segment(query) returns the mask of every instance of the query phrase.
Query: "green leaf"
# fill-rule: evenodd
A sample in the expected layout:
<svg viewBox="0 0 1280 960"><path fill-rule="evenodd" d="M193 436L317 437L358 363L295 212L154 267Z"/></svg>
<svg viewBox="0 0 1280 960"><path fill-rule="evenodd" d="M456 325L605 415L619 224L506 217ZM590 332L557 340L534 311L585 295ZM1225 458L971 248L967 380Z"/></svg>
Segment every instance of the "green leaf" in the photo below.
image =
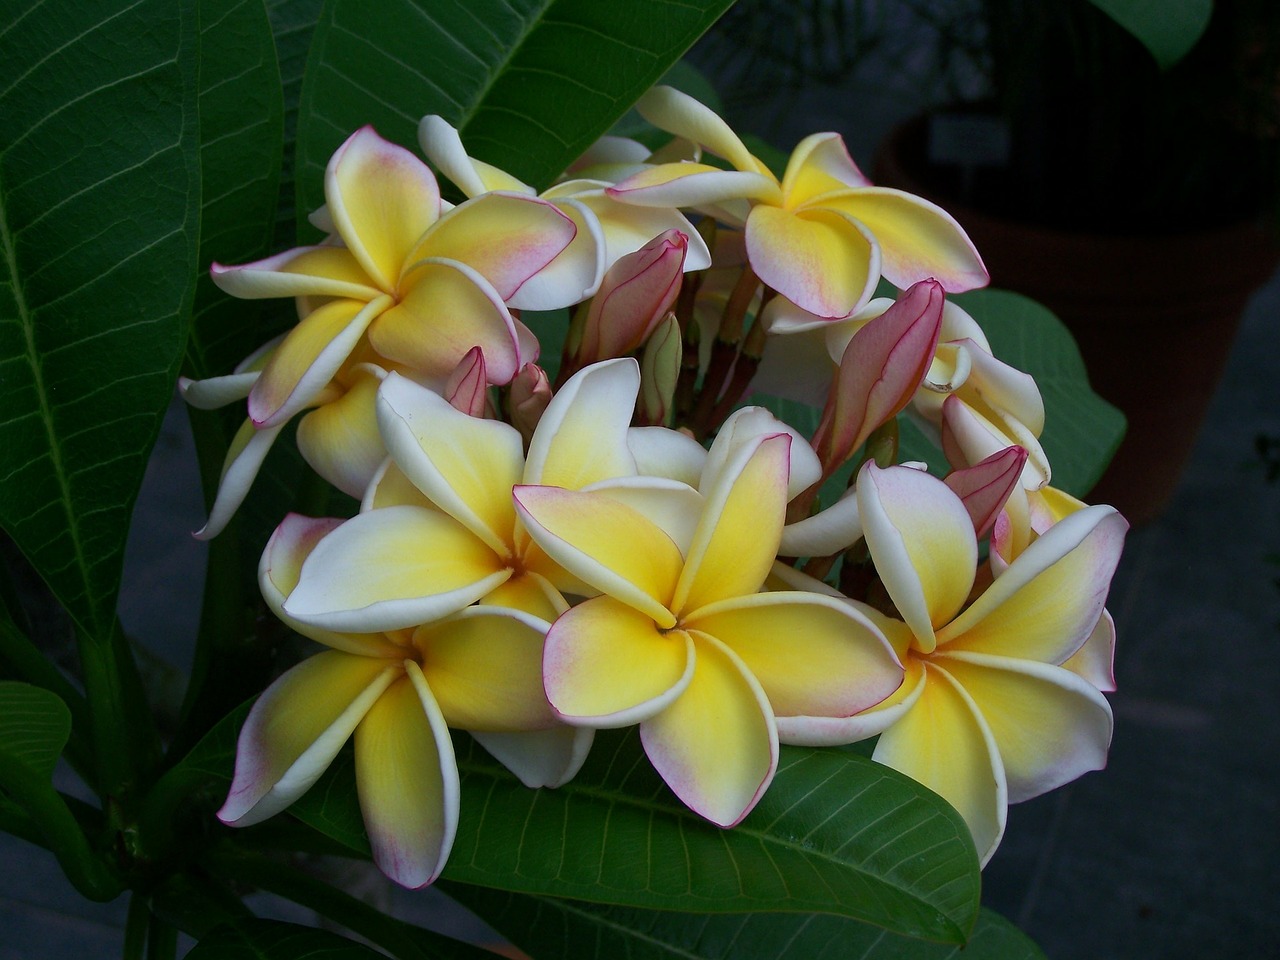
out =
<svg viewBox="0 0 1280 960"><path fill-rule="evenodd" d="M6 752L46 779L51 778L58 759L69 738L71 727L71 715L68 708L58 696L42 688L15 681L0 681L0 744Z"/></svg>
<svg viewBox="0 0 1280 960"><path fill-rule="evenodd" d="M211 262L243 263L269 254L277 208L283 134L283 104L273 36L262 0L200 0L200 152L202 199L198 289L187 353L187 371L194 379L223 375L292 320L284 310L269 311L267 303L234 299L216 288L207 272ZM280 317L273 328L267 321L272 311Z"/></svg>
<svg viewBox="0 0 1280 960"><path fill-rule="evenodd" d="M742 915L703 915L639 910L498 891L450 883L445 892L479 915L533 958L573 957L577 960L775 960L1045 960L1037 946L1007 920L988 910L982 910L965 947L904 938L867 924L834 915L758 913Z"/></svg>
<svg viewBox="0 0 1280 960"><path fill-rule="evenodd" d="M14 681L0 681L0 811L6 819L21 818L34 837L54 852L72 884L84 895L98 901L112 900L120 891L119 879L90 846L84 832L63 799L51 786L52 773L71 732L71 712L58 696L42 688Z"/></svg>
<svg viewBox="0 0 1280 960"><path fill-rule="evenodd" d="M1213 8L1213 0L1089 0L1124 28L1148 49L1161 69L1167 69L1175 64L1193 48L1207 28Z"/></svg>
<svg viewBox="0 0 1280 960"><path fill-rule="evenodd" d="M458 833L445 875L449 880L488 887L653 909L725 913L761 910L832 913L880 925L908 935L961 943L978 911L980 877L970 835L961 818L945 802L910 779L853 752L784 747L777 777L755 810L739 827L722 831L696 816L675 799L652 770L633 730L601 732L581 773L557 790L528 790L468 738L459 737L456 747L463 788ZM369 849L356 794L352 753L348 745L311 790L290 807L290 813L318 831L367 856ZM247 704L224 720L181 762L180 767L230 779L236 729L247 713Z"/></svg>
<svg viewBox="0 0 1280 960"><path fill-rule="evenodd" d="M199 192L195 102L196 24L191 5L145 0L126 7L70 1L15 10L0 38L0 256L0 448L0 521L85 632L105 637L113 620L126 533L147 457L169 400L186 336L186 319L194 289Z"/></svg>
<svg viewBox="0 0 1280 960"><path fill-rule="evenodd" d="M784 748L777 777L754 812L736 828L722 831L696 816L670 794L644 756L634 731L600 733L584 768L573 781L555 790L530 791L471 742L457 745L462 794L459 828L445 876L461 883L648 908L722 913L761 910L836 913L907 933L960 943L977 915L980 879L969 833L958 815L942 800L909 779L866 758L842 751ZM311 791L293 805L292 813L314 828L358 850L367 851L348 754L343 754Z"/></svg>
<svg viewBox="0 0 1280 960"><path fill-rule="evenodd" d="M323 0L267 0L267 11L274 36L284 104L284 152L273 249L280 249L292 246L299 240L299 224L295 216L296 192L295 186L296 134L304 74L312 37L323 6Z"/></svg>
<svg viewBox="0 0 1280 960"><path fill-rule="evenodd" d="M315 34L304 87L298 134L300 206L307 211L321 203L322 172L333 151L356 129L371 122L385 138L409 146L416 144L416 125L424 114L438 114L457 127L470 153L541 189L545 187L602 134L669 68L730 4L732 0L634 0L622 5L594 0L475 0L469 3L445 3L438 0L386 0L374 12L359 0L334 0L326 5Z"/></svg>
<svg viewBox="0 0 1280 960"><path fill-rule="evenodd" d="M1078 497L1084 496L1094 486L1114 454L1125 432L1124 414L1097 395L1089 386L1085 365L1069 331L1047 308L1020 294L998 289L983 289L952 298L974 317L987 335L996 358L1034 376L1044 400L1046 415L1045 432L1040 439L1052 469L1052 485Z"/></svg>
<svg viewBox="0 0 1280 960"><path fill-rule="evenodd" d="M383 960L384 955L336 934L281 921L255 919L220 925L204 938L186 955L189 960Z"/></svg>

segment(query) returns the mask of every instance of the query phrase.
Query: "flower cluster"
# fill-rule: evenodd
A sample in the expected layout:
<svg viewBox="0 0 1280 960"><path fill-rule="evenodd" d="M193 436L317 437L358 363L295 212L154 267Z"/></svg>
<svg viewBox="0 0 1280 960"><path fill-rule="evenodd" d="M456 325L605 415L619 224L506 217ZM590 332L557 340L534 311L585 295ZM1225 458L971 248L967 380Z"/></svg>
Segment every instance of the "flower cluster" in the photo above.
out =
<svg viewBox="0 0 1280 960"><path fill-rule="evenodd" d="M283 425L302 412L296 443L315 472L361 502L351 519L286 517L265 549L258 574L266 603L290 628L328 648L285 672L257 701L240 734L233 785L219 817L244 826L281 811L307 790L353 735L359 800L378 866L403 886L430 884L446 863L458 821L459 783L450 730L465 731L531 789L562 785L579 770L597 729L635 725L652 765L683 804L713 823L731 828L750 812L775 777L781 743L828 746L880 736L873 755L942 795L965 817L984 863L1001 839L1006 807L1102 766L1109 746L1112 628L1103 605L1127 524L1111 507L1085 505L1052 488L1043 448L1044 407L1033 379L997 360L977 323L945 296L985 284L983 262L955 220L924 199L870 184L834 133L802 140L779 180L707 107L661 87L640 101L641 115L677 138L659 153L608 138L545 194L468 155L455 130L437 116L419 124L422 153L468 199L447 204L429 165L366 127L348 138L326 169L326 205L312 216L327 239L252 264L213 267L214 282L235 297L293 297L300 320L227 376L181 385L189 403L207 408L247 398L248 418L232 445L204 537L226 526ZM896 460L900 414L933 430L952 468L944 478ZM807 400L823 411L810 438L744 398L755 390ZM555 371L520 312L562 308L571 316ZM872 298L882 280L900 290L896 298Z"/></svg>

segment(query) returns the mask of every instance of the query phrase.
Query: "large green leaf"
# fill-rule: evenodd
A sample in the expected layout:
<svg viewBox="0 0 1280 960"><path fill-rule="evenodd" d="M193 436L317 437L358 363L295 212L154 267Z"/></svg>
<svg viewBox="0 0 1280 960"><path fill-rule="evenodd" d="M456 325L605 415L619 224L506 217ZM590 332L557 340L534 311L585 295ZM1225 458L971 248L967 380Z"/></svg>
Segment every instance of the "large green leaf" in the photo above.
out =
<svg viewBox="0 0 1280 960"><path fill-rule="evenodd" d="M215 288L206 271L211 262L241 263L268 255L275 224L283 138L283 104L273 36L262 0L199 0L200 28L200 87L199 98L202 201L199 259L200 274L187 357L188 373L197 378L222 375L284 326L271 327L268 302L236 300ZM272 311L286 321L297 319L278 309Z"/></svg>
<svg viewBox="0 0 1280 960"><path fill-rule="evenodd" d="M1213 9L1213 0L1092 0L1090 1L1128 31L1147 48L1162 69L1171 67L1184 57L1196 44L1207 28Z"/></svg>
<svg viewBox="0 0 1280 960"><path fill-rule="evenodd" d="M66 744L71 730L71 717L69 709L57 695L38 687L15 681L0 681L0 744L7 753L22 762L34 772L46 778L52 777L57 760Z"/></svg>
<svg viewBox="0 0 1280 960"><path fill-rule="evenodd" d="M451 880L488 887L655 909L726 913L751 911L828 912L870 922L908 934L961 943L978 911L980 877L969 831L953 808L914 781L853 751L784 747L778 774L756 809L736 829L720 830L695 815L677 801L653 771L633 731L601 731L583 769L573 781L555 790L528 790L467 737L457 738L457 760L462 779L461 813L456 841L444 875ZM369 851L355 790L351 749L341 752L315 786L289 809L292 815L361 854ZM221 722L180 765L223 779L231 778L235 731L248 709L243 707Z"/></svg>
<svg viewBox="0 0 1280 960"><path fill-rule="evenodd" d="M1069 331L1050 310L1028 297L1007 290L983 289L954 297L955 301L974 317L987 335L996 358L1034 376L1044 400L1047 421L1041 441L1052 467L1052 485L1076 496L1084 496L1095 484L1117 449L1125 430L1124 414L1097 395L1089 385L1085 365Z"/></svg>
<svg viewBox="0 0 1280 960"><path fill-rule="evenodd" d="M556 790L529 791L473 743L459 744L462 800L458 833L445 875L451 880L483 886L649 908L706 912L785 911L838 913L915 935L960 942L978 909L979 877L968 831L950 807L916 783L864 757L841 751L785 748L776 779L754 812L739 827L722 831L696 816L674 798L654 773L633 734L600 734L585 767L572 782ZM367 850L347 754L291 810L311 826L357 849Z"/></svg>
<svg viewBox="0 0 1280 960"><path fill-rule="evenodd" d="M191 960L380 960L385 955L336 934L281 921L258 919L221 925L200 941L186 956Z"/></svg>
<svg viewBox="0 0 1280 960"><path fill-rule="evenodd" d="M126 533L145 463L171 392L183 348L196 271L196 226L199 195L195 93L196 25L193 5L151 0L125 5L63 0L11 11L0 39L0 253L0 452L0 520L84 630L103 637L112 623Z"/></svg>
<svg viewBox="0 0 1280 960"><path fill-rule="evenodd" d="M330 0L315 33L305 81L298 133L300 202L306 211L322 203L321 176L330 155L355 129L371 122L383 136L405 145L416 144L416 126L422 115L436 113L458 127L469 152L538 187L545 187L629 108L729 6L733 0L630 0L626 4L583 0L475 0L465 3L436 0L387 0L374 8L358 0Z"/></svg>
<svg viewBox="0 0 1280 960"><path fill-rule="evenodd" d="M833 915L758 913L739 915L707 915L639 910L449 884L446 891L537 960L571 957L580 960L814 960L1045 960L1042 953L1031 940L998 914L983 909L965 947L904 938L867 924Z"/></svg>
<svg viewBox="0 0 1280 960"><path fill-rule="evenodd" d="M267 11L274 36L284 104L284 152L274 247L281 249L294 245L298 238L299 225L295 216L296 194L294 177L296 160L296 134L305 67L312 37L323 6L323 0L267 0Z"/></svg>

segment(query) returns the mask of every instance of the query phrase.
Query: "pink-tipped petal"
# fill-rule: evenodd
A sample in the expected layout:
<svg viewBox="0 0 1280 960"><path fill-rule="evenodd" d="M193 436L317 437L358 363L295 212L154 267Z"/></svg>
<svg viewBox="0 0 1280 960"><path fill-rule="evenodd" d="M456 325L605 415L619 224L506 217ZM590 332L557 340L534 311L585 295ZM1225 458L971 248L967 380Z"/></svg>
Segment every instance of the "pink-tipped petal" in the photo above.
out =
<svg viewBox="0 0 1280 960"><path fill-rule="evenodd" d="M778 743L773 715L762 687L739 657L713 637L696 634L696 663L687 689L665 709L640 725L642 744L656 770L680 800L697 814L722 827L732 827L742 820L758 802L771 781L777 767Z"/></svg>
<svg viewBox="0 0 1280 960"><path fill-rule="evenodd" d="M561 198L552 204L571 221L576 231L568 245L543 268L528 278L508 301L512 308L539 310L574 304L587 298L596 290L608 265L603 229L594 213L584 204L573 198Z"/></svg>
<svg viewBox="0 0 1280 960"><path fill-rule="evenodd" d="M1061 666L1079 676L1103 693L1116 691L1114 659L1116 637L1114 620L1105 608L1097 624L1080 649L1062 662Z"/></svg>
<svg viewBox="0 0 1280 960"><path fill-rule="evenodd" d="M326 169L325 190L329 213L336 229L359 264L383 291L394 291L409 252L421 236L439 217L440 199L438 186L429 168L411 152L378 136L371 126L359 129L335 152Z"/></svg>
<svg viewBox="0 0 1280 960"><path fill-rule="evenodd" d="M660 631L651 618L610 597L601 596L580 603L561 616L549 630L544 647L542 672L546 695L556 713L565 721L600 728L627 726L643 720L668 707L688 687L694 666L693 643L686 631L675 629Z"/></svg>
<svg viewBox="0 0 1280 960"><path fill-rule="evenodd" d="M737 655L761 684L776 715L801 715L846 717L875 705L894 692L902 682L903 669L880 629L852 605L822 595L797 592L757 593L715 604L688 615L683 621L688 629L714 636Z"/></svg>
<svg viewBox="0 0 1280 960"><path fill-rule="evenodd" d="M948 293L956 293L984 286L990 281L987 271L973 243L952 216L935 204L899 190L879 187L866 187L848 191L842 196L825 196L819 202L823 208L838 210L862 223L881 247L883 276L901 290L926 277L937 279Z"/></svg>
<svg viewBox="0 0 1280 960"><path fill-rule="evenodd" d="M443 513L411 506L377 509L351 518L319 542L303 565L300 582L283 607L291 618L336 631L375 632L412 627L449 615L479 599L510 576L511 571L494 552L457 521Z"/></svg>
<svg viewBox="0 0 1280 960"><path fill-rule="evenodd" d="M918 657L906 656L905 661L905 672L902 683L894 692L874 706L852 716L846 717L796 715L776 717L780 743L803 746L832 746L858 742L881 734L903 718L915 705L925 690L925 675L923 663Z"/></svg>
<svg viewBox="0 0 1280 960"><path fill-rule="evenodd" d="M1098 623L1129 524L1110 506L1092 506L1066 517L1029 545L961 615L939 632L937 639L949 649L991 654L1057 664L1078 650Z"/></svg>
<svg viewBox="0 0 1280 960"><path fill-rule="evenodd" d="M236 754L236 767L228 797L217 815L224 823L249 827L288 807L318 779L373 704L402 671L398 662L327 651L308 659L283 674L259 697L240 732Z"/></svg>
<svg viewBox="0 0 1280 960"><path fill-rule="evenodd" d="M258 429L251 420L245 420L234 437L225 458L218 490L206 524L192 535L199 540L208 540L219 534L227 525L247 494L266 456L284 424Z"/></svg>
<svg viewBox="0 0 1280 960"><path fill-rule="evenodd" d="M343 522L336 518L314 518L292 513L286 516L269 539L258 566L259 588L271 611L294 631L334 649L361 656L384 657L400 660L405 656L406 650L383 634L341 633L310 626L295 620L283 611L283 606L288 596L297 585L303 563L319 541Z"/></svg>
<svg viewBox="0 0 1280 960"><path fill-rule="evenodd" d="M510 488L519 481L522 467L522 442L517 430L500 421L477 419L455 409L444 398L400 375L390 374L378 392L377 415L380 430L395 463L432 502L461 523L499 555L509 556L515 517Z"/></svg>
<svg viewBox="0 0 1280 960"><path fill-rule="evenodd" d="M961 685L978 707L993 736L1005 770L1009 802L1020 802L1040 795L1105 766L1113 727L1112 711L1098 689L1071 672L1060 667L1023 660L969 653L939 656L938 663Z"/></svg>
<svg viewBox="0 0 1280 960"><path fill-rule="evenodd" d="M675 590L671 609L680 612L689 612L719 601L757 592L763 584L777 554L786 506L790 435L778 433L743 445L714 483L705 492L706 506Z"/></svg>
<svg viewBox="0 0 1280 960"><path fill-rule="evenodd" d="M457 829L460 790L456 762L448 729L416 663L410 661L406 663L406 677L385 692L360 723L355 735L355 773L361 809L376 864L383 873L402 886L413 890L428 885L439 875L448 857Z"/></svg>
<svg viewBox="0 0 1280 960"><path fill-rule="evenodd" d="M576 373L557 391L547 407L530 441L523 477L525 483L544 484L576 489L607 478L632 475L636 472L635 461L626 442L640 384L639 366L633 358L623 358L593 364Z"/></svg>
<svg viewBox="0 0 1280 960"><path fill-rule="evenodd" d="M333 300L319 307L304 318L292 329L272 355L249 394L248 409L251 419L260 426L278 426L311 404L334 377L353 352L371 323L391 305L391 298L383 296L367 303L351 300Z"/></svg>
<svg viewBox="0 0 1280 960"><path fill-rule="evenodd" d="M913 778L941 796L959 812L970 829L981 865L987 863L1003 836L1007 813L1008 791L1004 770L995 739L973 699L945 671L930 663L922 690L912 707L881 735L872 758Z"/></svg>
<svg viewBox="0 0 1280 960"><path fill-rule="evenodd" d="M805 310L820 317L835 319L846 317L869 300L879 279L881 254L876 240L861 224L837 211L819 208L796 211L761 205L752 209L746 225L746 240L751 266L762 282Z"/></svg>
<svg viewBox="0 0 1280 960"><path fill-rule="evenodd" d="M372 300L391 288L380 289L348 249L336 246L323 245L295 248L265 259L242 265L231 266L215 263L210 268L211 277L217 286L230 295L246 299L307 296L349 298L364 301Z"/></svg>
<svg viewBox="0 0 1280 960"><path fill-rule="evenodd" d="M967 599L976 573L977 545L970 518L960 499L939 480L923 472L906 467L879 468L870 460L859 474L856 494L865 537L876 569L901 617L913 629L921 652L932 652L935 642L934 630L950 621Z"/></svg>
<svg viewBox="0 0 1280 960"><path fill-rule="evenodd" d="M668 534L641 513L603 493L567 490L548 486L518 486L512 491L521 518L532 539L558 564L585 583L638 610L664 630L675 626L676 619L668 605L683 563L679 549Z"/></svg>
<svg viewBox="0 0 1280 960"><path fill-rule="evenodd" d="M522 361L518 333L513 317L494 288L476 270L460 262L436 259L420 261L406 282L408 288L400 302L386 310L369 329L369 341L380 355L405 365L429 379L444 381L473 347L480 346L485 355L486 373L491 383L506 384L514 376Z"/></svg>
<svg viewBox="0 0 1280 960"><path fill-rule="evenodd" d="M707 495L712 487L720 482L721 475L744 447L756 445L762 437L784 434L790 437L787 471L787 500L791 499L821 479L821 466L817 456L805 438L794 428L779 419L768 409L758 406L748 406L735 411L721 427L706 457L698 489Z"/></svg>
<svg viewBox="0 0 1280 960"><path fill-rule="evenodd" d="M606 191L607 196L626 204L662 208L685 207L705 207L745 200L781 201L781 193L773 176L761 172L728 171L706 164L683 161L648 167L628 177Z"/></svg>
<svg viewBox="0 0 1280 960"><path fill-rule="evenodd" d="M527 281L542 270L569 246L578 231L573 222L553 205L537 198L521 194L491 193L465 202L444 215L423 238L406 260L406 268L424 259L448 259L464 263L485 277L504 301L525 309L552 309L565 306L581 298L581 290L543 290L540 297L515 299Z"/></svg>
<svg viewBox="0 0 1280 960"><path fill-rule="evenodd" d="M842 137L838 133L826 132L813 134L800 141L791 154L782 182L782 189L788 205L794 208L832 191L869 186L870 182L851 157Z"/></svg>

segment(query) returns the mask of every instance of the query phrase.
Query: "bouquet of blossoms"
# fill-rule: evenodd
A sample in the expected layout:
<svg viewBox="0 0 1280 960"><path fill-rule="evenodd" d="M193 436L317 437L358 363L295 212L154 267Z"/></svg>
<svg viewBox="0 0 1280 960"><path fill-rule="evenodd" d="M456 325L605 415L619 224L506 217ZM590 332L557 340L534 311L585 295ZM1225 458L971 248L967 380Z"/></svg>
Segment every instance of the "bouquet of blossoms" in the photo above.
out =
<svg viewBox="0 0 1280 960"><path fill-rule="evenodd" d="M148 950L181 929L206 939L196 951L229 949L364 948L247 915L231 891L266 888L314 908L397 956L473 956L470 948L388 917L297 867L292 850L370 857L387 877L407 889L440 883L533 956L608 955L646 940L683 956L808 956L837 941L869 957L914 949L902 936L972 944L995 958L1035 950L999 917L978 911L978 872L1000 845L1008 804L1039 795L1106 764L1114 630L1104 605L1128 524L1110 506L1089 506L1054 485L1045 448L1046 405L1034 378L1000 355L962 302L1035 312L1017 301L955 298L989 282L980 255L955 219L929 201L870 183L835 132L809 135L773 170L702 101L660 84L638 98L645 138L600 137L547 187L469 153L472 141L442 114L420 117L416 149L360 125L314 170L324 201L307 212L317 241L235 264L213 261L200 301L216 314L287 303L291 321L233 367L190 362L177 385L190 408L235 410L203 530L224 583L206 596L206 622L224 630L255 601L232 591L250 555L265 610L245 637L213 642L165 755L155 732L105 764L68 745L72 766L101 767L112 864L82 829L94 816L65 803L38 773L62 752L73 727L0 767L6 828L52 847L82 891L105 898L132 888ZM66 709L137 725L117 630L85 664L84 695L25 653L20 629L6 626L5 657L26 682L0 684L7 703L53 719ZM293 634L319 645L268 670L233 652ZM272 447L297 449L292 500L264 482ZM345 60L312 46L313 92ZM332 4L314 43L336 44L347 5ZM221 432L219 415L195 412L198 438ZM265 544L241 520L253 512L270 517Z"/></svg>

